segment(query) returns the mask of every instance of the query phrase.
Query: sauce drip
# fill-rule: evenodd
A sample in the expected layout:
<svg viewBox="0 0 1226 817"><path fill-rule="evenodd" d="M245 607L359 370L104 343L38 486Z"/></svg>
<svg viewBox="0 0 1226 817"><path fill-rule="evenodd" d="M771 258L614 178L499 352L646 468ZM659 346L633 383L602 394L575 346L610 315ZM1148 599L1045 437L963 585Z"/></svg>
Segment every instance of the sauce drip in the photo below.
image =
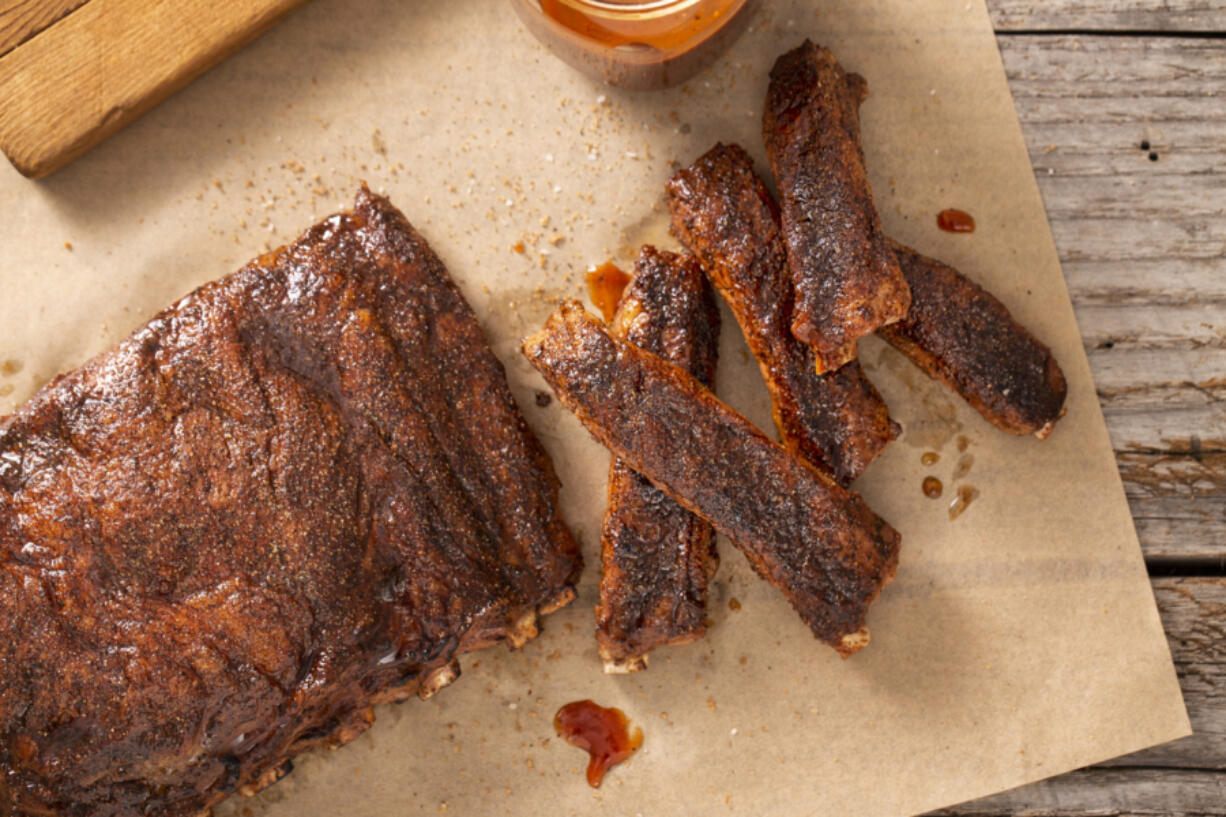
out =
<svg viewBox="0 0 1226 817"><path fill-rule="evenodd" d="M940 498L943 492L943 486L940 480L933 476L926 476L922 483L922 490L925 496L931 499L935 499Z"/></svg>
<svg viewBox="0 0 1226 817"><path fill-rule="evenodd" d="M622 294L630 279L628 275L610 261L588 270L586 277L587 290L590 300L601 312L607 324L612 321Z"/></svg>
<svg viewBox="0 0 1226 817"><path fill-rule="evenodd" d="M700 0L674 11L645 9L640 11L631 9L615 14L601 14L596 9L584 10L565 0L540 0L540 8L545 15L588 40L607 47L614 47L643 44L661 50L670 50L690 46L704 34L722 24L721 18L739 9L744 0Z"/></svg>
<svg viewBox="0 0 1226 817"><path fill-rule="evenodd" d="M974 499L978 496L979 492L971 485L964 484L958 487L957 495L951 502L949 508L949 517L951 521L954 520L964 512Z"/></svg>
<svg viewBox="0 0 1226 817"><path fill-rule="evenodd" d="M625 714L619 709L601 707L589 699L566 704L555 714L554 723L556 733L570 744L588 752L591 758L586 773L587 782L594 788L598 788L608 770L626 760L641 746L643 738L641 729L629 730L629 723Z"/></svg>
<svg viewBox="0 0 1226 817"><path fill-rule="evenodd" d="M923 453L921 460L921 464L928 466L936 464L939 460L940 456L937 452L930 452L932 451Z"/></svg>
<svg viewBox="0 0 1226 817"><path fill-rule="evenodd" d="M955 209L947 209L940 212L937 217L937 223L940 229L948 232L961 233L972 233L975 229L975 220L969 213Z"/></svg>
<svg viewBox="0 0 1226 817"><path fill-rule="evenodd" d="M959 458L952 476L953 480L959 480L965 477L970 471L974 462L974 456L969 453L965 453Z"/></svg>
<svg viewBox="0 0 1226 817"><path fill-rule="evenodd" d="M960 452L965 452L969 446L969 439L964 435L959 435L956 441L957 450Z"/></svg>

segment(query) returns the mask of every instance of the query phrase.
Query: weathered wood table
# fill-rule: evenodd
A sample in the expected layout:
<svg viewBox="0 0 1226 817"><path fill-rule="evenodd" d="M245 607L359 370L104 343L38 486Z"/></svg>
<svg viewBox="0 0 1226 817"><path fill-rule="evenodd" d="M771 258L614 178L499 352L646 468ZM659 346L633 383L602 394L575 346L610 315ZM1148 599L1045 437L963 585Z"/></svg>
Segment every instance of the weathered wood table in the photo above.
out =
<svg viewBox="0 0 1226 817"><path fill-rule="evenodd" d="M988 0L1009 79L1045 202L1182 685L1196 735L1188 739L946 811L949 815L1226 815L1226 0Z"/></svg>

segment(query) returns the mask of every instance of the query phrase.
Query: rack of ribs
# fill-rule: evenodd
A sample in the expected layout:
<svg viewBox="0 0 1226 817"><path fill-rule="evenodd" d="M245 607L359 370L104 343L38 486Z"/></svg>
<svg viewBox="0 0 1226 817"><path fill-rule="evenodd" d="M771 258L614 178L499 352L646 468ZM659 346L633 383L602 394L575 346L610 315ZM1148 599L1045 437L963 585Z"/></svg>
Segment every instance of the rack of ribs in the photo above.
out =
<svg viewBox="0 0 1226 817"><path fill-rule="evenodd" d="M576 302L566 302L548 319L544 328L524 341L524 354L560 398L600 443L683 507L706 520L744 552L755 570L783 593L815 635L846 657L867 644L866 610L895 572L900 539L896 531L872 512L859 496L840 486L834 479L770 440L684 370L609 333Z"/></svg>
<svg viewBox="0 0 1226 817"><path fill-rule="evenodd" d="M298 240L183 298L112 350L55 380L0 424L0 614L9 630L0 650L0 814L197 816L231 791L254 792L287 773L292 755L315 744L344 744L370 725L372 704L432 693L458 675L457 654L501 641L517 646L536 633L536 617L571 600L581 558L556 509L558 484L545 452L526 426L475 316L427 243L388 202L362 189L352 210L315 225Z"/></svg>
<svg viewBox="0 0 1226 817"><path fill-rule="evenodd" d="M857 356L856 340L904 317L910 302L908 287L884 235L868 179L860 137L859 106L867 93L867 83L857 74L846 75L831 52L807 40L801 46L779 57L771 72L763 123L767 153L779 186L783 230L796 299L791 329L796 337L814 348L818 373L838 368Z"/></svg>
<svg viewBox="0 0 1226 817"><path fill-rule="evenodd" d="M774 418L785 446L814 465L828 469L844 485L858 477L897 433L882 399L855 359L825 374L817 374L813 349L795 339L789 330L794 298L776 204L754 169L751 157L738 145L719 144L668 182L667 189L673 232L697 257L734 314L758 363L772 400Z"/></svg>
<svg viewBox="0 0 1226 817"><path fill-rule="evenodd" d="M880 329L880 334L926 373L956 391L988 421L1008 433L1046 438L1064 412L1067 387L1063 373L1048 348L1014 320L1003 303L953 268L897 242L890 241L914 297L909 314L903 321Z"/></svg>
<svg viewBox="0 0 1226 817"><path fill-rule="evenodd" d="M602 526L602 573L597 610L597 641L606 672L631 672L646 668L648 652L655 647L688 643L705 635L707 587L719 563L710 526L672 501L618 458L614 458L609 474L608 507ZM646 246L639 253L634 276L624 292L611 328L614 335L683 368L709 388L713 382L718 352L719 316L713 293L696 260Z"/></svg>

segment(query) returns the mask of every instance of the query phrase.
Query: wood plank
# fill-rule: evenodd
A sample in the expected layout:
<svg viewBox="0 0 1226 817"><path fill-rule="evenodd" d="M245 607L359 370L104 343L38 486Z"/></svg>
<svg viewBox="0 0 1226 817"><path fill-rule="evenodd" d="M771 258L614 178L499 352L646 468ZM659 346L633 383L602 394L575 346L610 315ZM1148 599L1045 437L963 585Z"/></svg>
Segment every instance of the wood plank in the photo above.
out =
<svg viewBox="0 0 1226 817"><path fill-rule="evenodd" d="M1072 29L1092 30L1167 31L1226 31L1226 3L1221 0L1058 0L987 0L993 22L998 31Z"/></svg>
<svg viewBox="0 0 1226 817"><path fill-rule="evenodd" d="M1226 705L1226 578L1172 579L1154 579L1155 594L1167 633L1195 732L1193 736L1095 767L935 813L963 817L1001 817L1019 814L1036 817L1102 817L1106 815L1226 815Z"/></svg>
<svg viewBox="0 0 1226 817"><path fill-rule="evenodd" d="M1112 767L1150 769L1160 767L1226 771L1226 578L1211 578L1154 578L1153 583L1156 598L1183 690L1194 732L1191 737L1139 752L1103 765Z"/></svg>
<svg viewBox="0 0 1226 817"><path fill-rule="evenodd" d="M92 0L0 58L0 148L23 174L38 178L52 172L127 124L258 35L301 0Z"/></svg>
<svg viewBox="0 0 1226 817"><path fill-rule="evenodd" d="M1055 35L1000 38L1001 50L1048 213L1143 547L1152 562L1198 564L1226 556L1226 459L1218 454L1226 435L1226 214L1222 192L1226 187L1226 110L1219 93L1226 84L1226 48L1216 41ZM1063 2L1050 4L1052 9L1071 7Z"/></svg>
<svg viewBox="0 0 1226 817"><path fill-rule="evenodd" d="M0 57L57 21L88 0L0 0Z"/></svg>
<svg viewBox="0 0 1226 817"><path fill-rule="evenodd" d="M1152 817L1218 817L1226 814L1226 782L1219 773L1189 770L1151 770L1094 769L1073 773L974 802L931 813L931 817L1010 817L1017 815L1028 817L1121 817L1125 815Z"/></svg>

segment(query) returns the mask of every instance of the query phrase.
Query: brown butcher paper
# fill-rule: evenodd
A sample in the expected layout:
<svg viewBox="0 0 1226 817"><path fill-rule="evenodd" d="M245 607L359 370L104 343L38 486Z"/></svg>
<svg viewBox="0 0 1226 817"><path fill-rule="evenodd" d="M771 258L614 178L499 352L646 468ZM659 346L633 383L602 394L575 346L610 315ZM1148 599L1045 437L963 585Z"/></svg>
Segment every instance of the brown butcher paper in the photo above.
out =
<svg viewBox="0 0 1226 817"><path fill-rule="evenodd" d="M747 32L713 68L678 88L657 93L626 93L594 84L560 63L524 32L507 1L314 0L252 46L108 142L43 183L0 168L0 204L8 222L0 246L0 411L9 411L55 375L116 342L163 306L350 203L360 180L389 195L437 250L475 308L529 421L549 450L563 482L563 511L588 557L577 602L545 620L542 636L517 653L494 649L465 657L461 679L429 701L379 708L373 729L341 750L302 756L291 775L254 799L232 797L218 815L672 815L906 815L974 798L1186 735L1188 722L1066 289L983 0L784 0L762 3ZM846 661L815 640L778 592L754 576L742 555L723 540L705 640L654 652L647 672L604 677L593 637L600 527L609 457L556 401L537 400L545 385L518 353L519 342L564 298L581 294L584 267L611 258L627 265L645 240L672 248L663 196L666 178L720 140L740 142L767 173L760 128L768 71L776 56L807 38L832 49L847 70L864 74L871 92L862 110L866 163L887 234L981 282L1054 351L1069 380L1068 413L1045 442L1005 435L875 337L861 343L861 361L905 431L853 486L903 537L899 574L868 613L873 643ZM587 757L555 737L550 719L560 705L583 697L623 709L646 733L642 749L592 791L581 776ZM717 384L718 394L774 436L767 393L733 319L725 319ZM972 212L979 228L968 236L940 232L935 214L949 206ZM974 498L954 520L948 509L960 489ZM926 475L945 484L940 500L920 490Z"/></svg>

